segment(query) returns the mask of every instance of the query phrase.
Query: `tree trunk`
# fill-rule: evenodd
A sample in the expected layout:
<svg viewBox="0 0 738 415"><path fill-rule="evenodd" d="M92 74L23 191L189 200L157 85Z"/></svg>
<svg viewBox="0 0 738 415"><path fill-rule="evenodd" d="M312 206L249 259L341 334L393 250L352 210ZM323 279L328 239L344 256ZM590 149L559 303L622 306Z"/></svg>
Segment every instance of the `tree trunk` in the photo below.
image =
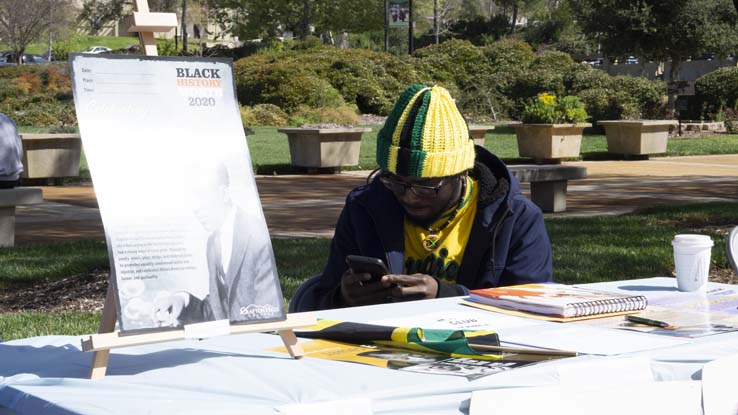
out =
<svg viewBox="0 0 738 415"><path fill-rule="evenodd" d="M341 42L341 46L339 46L343 49L348 49L350 46L350 38L349 40L350 33L345 31L342 33Z"/></svg>
<svg viewBox="0 0 738 415"><path fill-rule="evenodd" d="M186 24L187 4L187 0L182 0L182 51L187 53L188 49L188 36Z"/></svg>
<svg viewBox="0 0 738 415"><path fill-rule="evenodd" d="M678 82L678 78L679 72L682 62L680 57L672 57L670 66L669 71L669 76L667 85L668 93L667 114L673 117L676 115L675 106L676 99L678 98L680 88Z"/></svg>
<svg viewBox="0 0 738 415"><path fill-rule="evenodd" d="M510 34L514 34L516 27L516 23L518 15L518 7L517 3L513 5L512 23L511 24Z"/></svg>
<svg viewBox="0 0 738 415"><path fill-rule="evenodd" d="M304 0L303 22L303 26L301 36L301 40L303 40L304 41L309 34L309 23L310 7L309 0Z"/></svg>
<svg viewBox="0 0 738 415"><path fill-rule="evenodd" d="M19 66L23 64L22 58L25 52L25 47L23 47L16 51L16 62Z"/></svg>
<svg viewBox="0 0 738 415"><path fill-rule="evenodd" d="M438 0L434 0L434 28L435 44L439 44L439 34L438 13Z"/></svg>
<svg viewBox="0 0 738 415"><path fill-rule="evenodd" d="M48 41L47 58L48 62L51 62L52 60L53 45L52 40L52 36L53 32L50 30L49 29L48 37Z"/></svg>
<svg viewBox="0 0 738 415"><path fill-rule="evenodd" d="M389 46L389 10L388 0L384 0L384 52L388 52Z"/></svg>

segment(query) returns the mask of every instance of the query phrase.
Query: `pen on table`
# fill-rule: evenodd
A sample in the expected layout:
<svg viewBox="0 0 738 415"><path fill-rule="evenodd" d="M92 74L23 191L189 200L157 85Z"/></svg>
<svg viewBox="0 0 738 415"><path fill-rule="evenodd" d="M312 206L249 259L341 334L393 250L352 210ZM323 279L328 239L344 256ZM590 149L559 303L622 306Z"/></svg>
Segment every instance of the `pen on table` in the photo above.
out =
<svg viewBox="0 0 738 415"><path fill-rule="evenodd" d="M652 326L664 328L670 327L670 324L665 322L631 315L626 315L625 319L631 322Z"/></svg>
<svg viewBox="0 0 738 415"><path fill-rule="evenodd" d="M475 344L470 343L469 345L471 348L481 352L499 352L525 354L554 356L569 356L574 357L579 355L576 351L559 350L551 349L541 349L523 348L502 346L498 346Z"/></svg>

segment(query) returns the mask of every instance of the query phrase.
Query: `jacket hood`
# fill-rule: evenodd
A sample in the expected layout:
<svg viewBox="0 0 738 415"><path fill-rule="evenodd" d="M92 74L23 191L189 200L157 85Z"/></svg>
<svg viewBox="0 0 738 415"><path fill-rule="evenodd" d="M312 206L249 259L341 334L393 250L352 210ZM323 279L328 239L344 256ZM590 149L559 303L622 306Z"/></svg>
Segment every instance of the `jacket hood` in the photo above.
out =
<svg viewBox="0 0 738 415"><path fill-rule="evenodd" d="M503 196L503 200L512 208L512 204L511 200L513 196L521 192L519 181L512 175L507 167L498 157L482 147L476 146L475 148L476 152L475 167L471 175L480 182L479 206L484 207L490 205ZM507 182L507 190L504 195L500 195L497 184L501 179ZM492 176L496 180L490 180Z"/></svg>

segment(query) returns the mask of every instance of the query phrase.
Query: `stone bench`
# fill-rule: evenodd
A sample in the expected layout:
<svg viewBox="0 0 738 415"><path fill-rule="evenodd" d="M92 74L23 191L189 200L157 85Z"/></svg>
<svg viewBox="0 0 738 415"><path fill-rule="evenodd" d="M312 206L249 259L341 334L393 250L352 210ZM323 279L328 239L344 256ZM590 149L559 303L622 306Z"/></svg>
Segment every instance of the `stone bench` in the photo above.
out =
<svg viewBox="0 0 738 415"><path fill-rule="evenodd" d="M79 175L82 146L80 135L75 133L55 133L53 134L20 134L23 145L23 158L22 162L24 166L23 179L59 179L65 177L75 177Z"/></svg>
<svg viewBox="0 0 738 415"><path fill-rule="evenodd" d="M582 179L587 177L587 172L585 167L562 165L513 165L508 167L512 174L521 182L529 182L531 191L531 200L542 209L544 213L562 212L566 211L566 198L567 184L568 180Z"/></svg>
<svg viewBox="0 0 738 415"><path fill-rule="evenodd" d="M13 188L11 189L0 189L0 247L10 247L14 246L15 230L15 207L21 205L40 204L43 200L41 189L35 188Z"/></svg>

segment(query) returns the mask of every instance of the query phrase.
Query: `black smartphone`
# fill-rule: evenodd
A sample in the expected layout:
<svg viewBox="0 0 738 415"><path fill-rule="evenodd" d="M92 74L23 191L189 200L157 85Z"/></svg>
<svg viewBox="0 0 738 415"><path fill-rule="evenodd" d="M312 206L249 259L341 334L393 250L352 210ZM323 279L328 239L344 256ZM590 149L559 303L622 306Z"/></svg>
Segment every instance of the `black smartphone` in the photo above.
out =
<svg viewBox="0 0 738 415"><path fill-rule="evenodd" d="M371 281L379 281L382 276L389 274L389 272L383 261L378 258L354 255L349 255L345 257L347 265L351 268L354 273L366 273L371 275L372 277Z"/></svg>

